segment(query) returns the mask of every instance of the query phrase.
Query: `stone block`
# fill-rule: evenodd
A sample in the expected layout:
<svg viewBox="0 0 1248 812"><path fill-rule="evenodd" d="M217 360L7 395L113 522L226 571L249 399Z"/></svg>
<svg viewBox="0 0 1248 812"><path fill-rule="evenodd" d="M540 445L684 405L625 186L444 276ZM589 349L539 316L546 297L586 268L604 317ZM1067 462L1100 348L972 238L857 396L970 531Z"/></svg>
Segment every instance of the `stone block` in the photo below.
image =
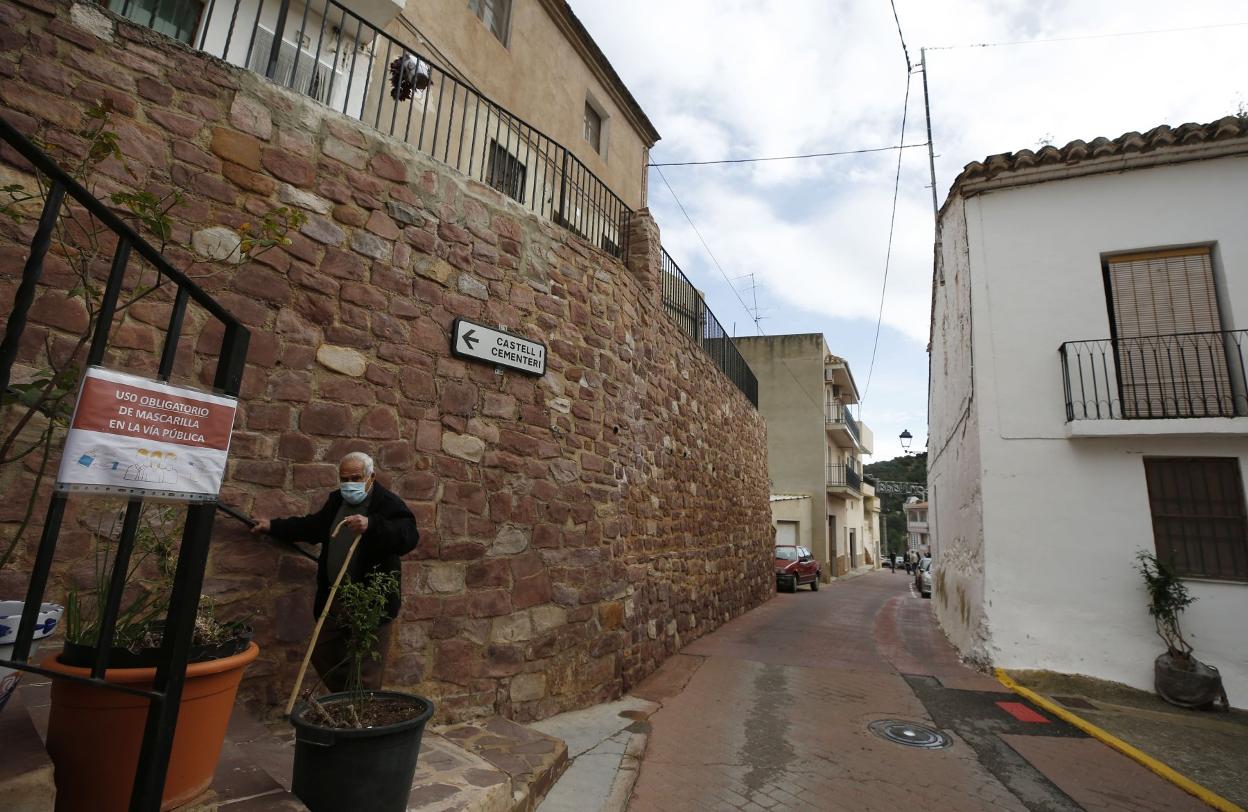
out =
<svg viewBox="0 0 1248 812"><path fill-rule="evenodd" d="M265 141L270 140L272 133L272 122L268 108L258 100L236 92L229 113L229 120L232 126L243 133L248 134Z"/></svg>
<svg viewBox="0 0 1248 812"><path fill-rule="evenodd" d="M210 145L210 150L222 159L254 171L261 170L261 145L258 139L251 135L220 127L213 127Z"/></svg>
<svg viewBox="0 0 1248 812"><path fill-rule="evenodd" d="M513 702L521 702L532 701L544 698L547 694L546 674L541 673L518 674L512 678L509 688L509 696Z"/></svg>
<svg viewBox="0 0 1248 812"><path fill-rule="evenodd" d="M312 403L305 407L300 414L299 425L301 430L310 434L326 436L353 436L355 423L349 407L341 404L323 403Z"/></svg>
<svg viewBox="0 0 1248 812"><path fill-rule="evenodd" d="M469 435L464 435L448 431L442 433L441 442L441 448L450 455L473 462L480 462L485 450L485 443L479 438Z"/></svg>
<svg viewBox="0 0 1248 812"><path fill-rule="evenodd" d="M316 360L325 367L339 373L353 377L362 377L367 369L367 360L363 354L354 349L326 344L322 344L317 348Z"/></svg>

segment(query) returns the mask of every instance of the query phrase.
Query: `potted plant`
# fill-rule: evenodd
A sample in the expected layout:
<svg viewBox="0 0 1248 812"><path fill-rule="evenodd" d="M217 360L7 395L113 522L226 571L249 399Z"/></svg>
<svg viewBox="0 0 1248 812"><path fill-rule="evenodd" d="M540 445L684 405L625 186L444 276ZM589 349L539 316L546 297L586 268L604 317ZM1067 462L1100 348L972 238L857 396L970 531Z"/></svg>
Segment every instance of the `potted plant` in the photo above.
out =
<svg viewBox="0 0 1248 812"><path fill-rule="evenodd" d="M56 767L57 803L60 809L127 810L150 703L144 697L62 680L53 680L46 747ZM210 601L201 598L190 664L187 669L171 757L162 798L162 809L173 809L203 792L211 783L243 671L259 655L250 630L242 621L220 622ZM153 686L176 558L175 534L182 512L171 505L149 505L141 515L132 559L104 679L141 690ZM42 666L66 675L88 676L96 655L101 611L107 597L109 572L119 523L115 517L107 531L102 521L95 532L95 582L87 588L70 590L65 612L66 646L62 654L45 659Z"/></svg>
<svg viewBox="0 0 1248 812"><path fill-rule="evenodd" d="M1220 701L1224 710L1229 709L1229 704L1218 669L1193 657L1193 647L1184 639L1180 625L1180 614L1195 601L1171 566L1151 553L1141 550L1136 555L1136 567L1144 580L1149 599L1148 610L1154 620L1156 632L1168 649L1156 658L1154 665L1156 693L1169 703L1185 708L1211 707L1215 701Z"/></svg>
<svg viewBox="0 0 1248 812"><path fill-rule="evenodd" d="M375 653L378 629L385 618L386 599L398 589L398 579L391 573L373 573L361 582L346 581L338 590L339 610L333 614L348 632L348 691L312 698L296 706L290 718L296 733L292 791L314 812L349 810L356 812L399 812L406 811L423 731L434 710L433 702L415 695L391 691L363 690L361 676L363 662Z"/></svg>

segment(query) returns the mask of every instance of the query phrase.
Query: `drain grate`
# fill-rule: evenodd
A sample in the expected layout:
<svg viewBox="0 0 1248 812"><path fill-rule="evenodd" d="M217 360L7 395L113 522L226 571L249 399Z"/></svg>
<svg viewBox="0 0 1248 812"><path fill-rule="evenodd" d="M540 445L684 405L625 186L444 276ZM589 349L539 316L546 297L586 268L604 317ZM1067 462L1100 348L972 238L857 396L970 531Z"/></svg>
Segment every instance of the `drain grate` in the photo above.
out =
<svg viewBox="0 0 1248 812"><path fill-rule="evenodd" d="M869 731L886 740L907 746L926 749L938 749L948 747L953 743L948 736L934 729L914 723L896 720L880 720L869 724Z"/></svg>

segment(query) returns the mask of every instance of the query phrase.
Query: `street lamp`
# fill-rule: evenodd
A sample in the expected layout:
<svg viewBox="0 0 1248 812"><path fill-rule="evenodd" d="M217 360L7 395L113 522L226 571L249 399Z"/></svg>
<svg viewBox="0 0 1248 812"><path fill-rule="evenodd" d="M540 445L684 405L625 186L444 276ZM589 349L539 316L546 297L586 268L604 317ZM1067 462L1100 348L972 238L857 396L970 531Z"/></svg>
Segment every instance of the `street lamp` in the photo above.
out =
<svg viewBox="0 0 1248 812"><path fill-rule="evenodd" d="M911 442L913 438L912 434L906 429L899 435L900 443L904 453L908 455Z"/></svg>

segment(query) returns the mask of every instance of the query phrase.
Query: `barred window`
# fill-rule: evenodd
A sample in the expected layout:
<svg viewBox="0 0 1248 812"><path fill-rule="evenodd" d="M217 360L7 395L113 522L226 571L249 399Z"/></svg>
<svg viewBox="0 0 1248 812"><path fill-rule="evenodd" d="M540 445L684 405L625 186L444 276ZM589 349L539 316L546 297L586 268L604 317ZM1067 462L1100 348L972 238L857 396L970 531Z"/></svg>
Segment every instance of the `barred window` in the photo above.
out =
<svg viewBox="0 0 1248 812"><path fill-rule="evenodd" d="M1246 516L1244 491L1238 458L1185 458L1145 458L1144 462L1153 526L1156 553L1159 559L1170 564L1178 575L1233 580L1248 580L1248 520Z"/></svg>

